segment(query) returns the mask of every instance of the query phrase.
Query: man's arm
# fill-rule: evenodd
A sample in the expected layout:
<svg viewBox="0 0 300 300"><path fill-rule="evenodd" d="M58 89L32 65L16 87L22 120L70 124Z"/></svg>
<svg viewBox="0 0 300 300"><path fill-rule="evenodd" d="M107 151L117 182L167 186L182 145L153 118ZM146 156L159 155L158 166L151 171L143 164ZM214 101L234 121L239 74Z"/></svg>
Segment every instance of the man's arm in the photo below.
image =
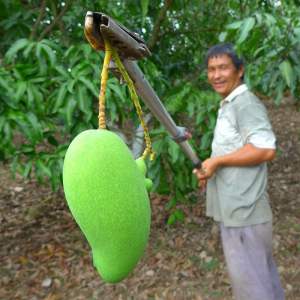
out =
<svg viewBox="0 0 300 300"><path fill-rule="evenodd" d="M257 165L264 162L274 159L277 150L273 149L257 148L251 144L247 144L236 151L233 152L226 155L213 157L206 160L202 163L202 170L194 169L193 173L197 176L199 180L204 180L210 178L215 172L219 167L226 166L248 166Z"/></svg>

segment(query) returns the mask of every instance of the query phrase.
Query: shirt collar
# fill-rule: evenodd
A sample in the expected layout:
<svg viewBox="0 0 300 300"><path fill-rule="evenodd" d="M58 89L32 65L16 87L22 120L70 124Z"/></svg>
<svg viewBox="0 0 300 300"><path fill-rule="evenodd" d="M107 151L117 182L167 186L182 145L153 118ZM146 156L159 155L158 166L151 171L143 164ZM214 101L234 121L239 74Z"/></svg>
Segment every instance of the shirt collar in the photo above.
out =
<svg viewBox="0 0 300 300"><path fill-rule="evenodd" d="M248 90L248 88L246 84L242 84L240 85L233 90L228 96L221 101L221 107L225 102L229 102L233 101L233 99L247 90Z"/></svg>

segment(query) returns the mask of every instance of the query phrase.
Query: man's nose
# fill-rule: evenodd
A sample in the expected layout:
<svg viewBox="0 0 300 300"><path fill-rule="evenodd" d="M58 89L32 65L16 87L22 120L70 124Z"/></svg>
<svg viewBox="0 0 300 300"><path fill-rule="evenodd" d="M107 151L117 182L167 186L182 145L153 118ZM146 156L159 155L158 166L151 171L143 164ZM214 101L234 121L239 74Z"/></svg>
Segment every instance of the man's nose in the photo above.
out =
<svg viewBox="0 0 300 300"><path fill-rule="evenodd" d="M216 79L220 78L221 74L221 72L217 69L216 69L213 74L213 79Z"/></svg>

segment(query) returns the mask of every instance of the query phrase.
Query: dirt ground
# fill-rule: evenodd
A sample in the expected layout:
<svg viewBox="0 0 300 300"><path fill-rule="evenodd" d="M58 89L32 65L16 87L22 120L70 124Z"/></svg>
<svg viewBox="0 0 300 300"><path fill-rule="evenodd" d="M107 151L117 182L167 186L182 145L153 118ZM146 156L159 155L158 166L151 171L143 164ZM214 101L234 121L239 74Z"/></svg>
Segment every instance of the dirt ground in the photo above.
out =
<svg viewBox="0 0 300 300"><path fill-rule="evenodd" d="M93 268L89 248L82 234L73 220L67 207L62 191L53 194L48 187L39 186L33 181L24 181L20 178L11 180L7 165L0 165L0 223L1 227L0 254L0 300L30 300L43 299L47 300L112 299L193 299L197 300L232 299L230 286L219 241L218 228L204 216L204 197L200 196L197 204L183 208L188 216L185 220L185 224L179 224L169 228L165 225L166 215L164 207L167 202L167 197L152 195L151 200L153 213L151 235L147 250L143 258L129 277L120 283L114 285L104 283ZM266 103L278 141L278 156L269 166L269 191L274 214L274 254L286 294L286 300L300 299L300 116L299 109L289 103L276 107L270 103Z"/></svg>

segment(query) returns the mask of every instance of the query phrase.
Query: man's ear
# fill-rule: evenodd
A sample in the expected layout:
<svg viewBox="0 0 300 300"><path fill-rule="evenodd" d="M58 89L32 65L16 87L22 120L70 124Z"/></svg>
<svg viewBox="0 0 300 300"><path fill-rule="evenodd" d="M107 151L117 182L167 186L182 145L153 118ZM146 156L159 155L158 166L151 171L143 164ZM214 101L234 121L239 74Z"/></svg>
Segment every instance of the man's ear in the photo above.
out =
<svg viewBox="0 0 300 300"><path fill-rule="evenodd" d="M238 71L239 77L241 80L244 74L244 70L245 71L243 64L242 67L241 65Z"/></svg>

